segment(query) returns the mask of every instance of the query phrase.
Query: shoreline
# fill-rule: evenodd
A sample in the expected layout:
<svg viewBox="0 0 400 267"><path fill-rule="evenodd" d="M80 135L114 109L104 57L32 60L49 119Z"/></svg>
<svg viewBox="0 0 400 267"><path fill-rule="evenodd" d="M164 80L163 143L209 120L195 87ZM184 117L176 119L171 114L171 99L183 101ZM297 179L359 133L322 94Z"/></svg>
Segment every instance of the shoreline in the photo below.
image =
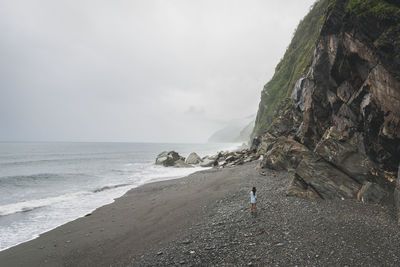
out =
<svg viewBox="0 0 400 267"><path fill-rule="evenodd" d="M73 218L60 224L53 226L42 232L34 235L23 241L21 241L13 245L0 249L0 253L3 251L33 240L37 238L41 235L45 233L53 230L59 227L68 223L84 217L93 212L99 208L103 207L103 206L111 204L115 202L115 200L123 196L131 190L144 185L154 183L172 180L181 179L196 172L203 171L210 168L203 168L197 167L199 168L192 168L196 170L188 169L190 172L188 175L187 173L179 175L175 175L161 178L154 178L142 184L132 185L134 184L123 184L121 187L127 187L123 192L118 194L118 195L113 197L112 199L108 197L102 204L92 208L92 209L85 212L81 212L80 215ZM23 210L16 212L11 213L11 215L21 213L30 212L29 208L27 211ZM110 188L107 185L102 188ZM114 188L120 187L118 185ZM174 169L173 167L168 169ZM89 193L93 191L87 191ZM31 210L36 209L35 207Z"/></svg>
<svg viewBox="0 0 400 267"><path fill-rule="evenodd" d="M2 245L0 252L1 252L37 238L41 235L56 228L85 216L90 213L103 206L113 203L116 199L121 197L129 191L133 189L149 183L178 179L186 177L192 173L209 169L211 167L205 166L200 166L200 164L191 164L190 168L165 168L161 166L154 165L154 160L152 156L150 165L144 171L147 177L141 177L139 172L139 182L131 181L120 184L102 185L94 189L90 189L77 192L83 194L92 195L96 202L89 201L89 205L81 205L79 197L76 198L76 205L67 204L71 209L59 215L55 215L54 221L48 219L42 223L36 224L40 226L38 227L31 223L33 220L26 219L27 225L20 225L18 221L12 224L6 225L4 231L4 239L0 240ZM1 212L4 216L11 215L19 216L24 214L30 216L30 211L49 206L53 204L53 202L42 204L31 204L29 199L26 201L17 202L16 204L21 204L22 208L14 208L14 211L9 211L5 208L6 212L10 212L4 214ZM238 149L240 143L229 144L229 149L225 148L216 153L211 153L212 155ZM95 197L93 193L100 193L104 188L109 194L102 197ZM53 201L53 196L41 198L37 198L41 201ZM126 186L123 190L114 191L114 188ZM64 196L69 197L76 192L68 192ZM24 229L25 226L28 228L22 232L19 232L19 229ZM32 208L29 206L26 208L27 205L36 205ZM13 224L15 227L6 229ZM187 151L193 151L186 148L187 153L192 153ZM45 217L50 218L52 214L46 213L50 215ZM108 191L108 189L113 189L114 192ZM131 162L125 165L133 165ZM5 218L10 222L12 219ZM83 206L86 208L79 209ZM7 238L8 234L12 235ZM147 165L147 161L143 165ZM33 199L33 203L36 199Z"/></svg>
<svg viewBox="0 0 400 267"><path fill-rule="evenodd" d="M4 266L11 266L15 265L22 266L32 266L32 262L36 262L38 266L65 266L66 263L62 260L58 260L54 257L48 257L49 251L53 250L54 255L63 257L73 251L68 251L59 252L57 248L64 250L72 243L73 229L79 232L79 230L82 226L88 229L91 221L97 221L105 222L106 213L117 208L128 209L129 204L125 203L121 203L127 198L138 199L134 196L135 192L140 194L147 190L156 190L162 188L174 187L177 184L186 184L185 179L191 179L192 176L200 176L204 173L207 174L215 172L221 169L204 168L206 169L198 171L186 176L148 183L131 189L121 196L110 203L97 208L90 213L45 232L32 239L0 251L0 267L4 263L8 263ZM84 237L88 237L93 234L99 236L94 231L88 230ZM76 246L88 247L88 243L92 243L93 239ZM105 228L97 227L100 232L105 232ZM106 266L103 261L95 265ZM48 242L54 243L52 247L45 244ZM18 256L24 253L24 257L20 258ZM65 239L65 245L60 239ZM139 252L145 249L138 249ZM92 266L93 262L87 266ZM124 225L119 224L122 228ZM107 226L112 228L112 226L108 225ZM124 231L128 229L121 229ZM57 245L58 243L62 246ZM154 200L155 199L150 196Z"/></svg>
<svg viewBox="0 0 400 267"><path fill-rule="evenodd" d="M266 176L262 176L255 168L256 161L244 165L221 169L211 169L194 173L186 177L148 184L132 189L112 203L97 209L89 216L80 218L43 234L37 238L0 252L0 266L132 266L155 265L222 265L226 264L247 265L346 265L363 264L367 266L378 265L395 265L400 263L400 240L399 229L389 207L363 204L353 201L328 201L303 199L286 196L286 190L291 177L291 173L265 170ZM249 213L249 191L253 185L257 186L257 192L259 196L259 213L257 217L251 217Z"/></svg>

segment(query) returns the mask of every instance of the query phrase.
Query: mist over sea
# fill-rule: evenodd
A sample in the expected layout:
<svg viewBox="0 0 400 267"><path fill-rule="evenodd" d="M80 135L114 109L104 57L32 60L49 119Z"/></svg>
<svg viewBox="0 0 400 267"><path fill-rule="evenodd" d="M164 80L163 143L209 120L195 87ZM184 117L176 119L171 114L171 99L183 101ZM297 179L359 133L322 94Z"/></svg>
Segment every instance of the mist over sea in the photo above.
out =
<svg viewBox="0 0 400 267"><path fill-rule="evenodd" d="M240 144L217 144L213 143L201 144L172 144L150 143L0 143L0 251L7 248L32 239L42 233L87 214L99 207L112 202L116 198L121 196L130 189L151 182L179 178L205 168L167 168L154 165L155 159L160 152L168 150L174 150L186 157L190 152L196 152L201 156L210 155L222 150L233 150Z"/></svg>

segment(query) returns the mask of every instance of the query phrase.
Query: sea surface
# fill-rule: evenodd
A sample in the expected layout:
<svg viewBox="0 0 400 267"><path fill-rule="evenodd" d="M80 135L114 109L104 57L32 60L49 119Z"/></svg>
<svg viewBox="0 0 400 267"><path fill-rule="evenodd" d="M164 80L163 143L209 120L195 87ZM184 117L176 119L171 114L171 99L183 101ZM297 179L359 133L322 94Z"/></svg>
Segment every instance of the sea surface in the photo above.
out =
<svg viewBox="0 0 400 267"><path fill-rule="evenodd" d="M202 156L215 154L219 151L234 150L240 144L217 144L213 143L201 144L124 143L0 143L0 251L35 238L42 233L92 212L96 208L112 202L130 189L151 182L178 178L206 168L168 168L154 165L156 156L163 151L174 150L186 157L190 152L195 152Z"/></svg>

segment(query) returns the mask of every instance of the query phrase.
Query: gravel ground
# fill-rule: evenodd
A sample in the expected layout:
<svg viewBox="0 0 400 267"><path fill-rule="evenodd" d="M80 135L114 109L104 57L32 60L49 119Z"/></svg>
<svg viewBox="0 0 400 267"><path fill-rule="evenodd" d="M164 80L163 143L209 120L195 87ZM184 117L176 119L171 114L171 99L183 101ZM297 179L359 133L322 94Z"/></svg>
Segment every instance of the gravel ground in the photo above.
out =
<svg viewBox="0 0 400 267"><path fill-rule="evenodd" d="M169 265L182 266L216 265L267 266L400 266L400 242L399 227L396 225L391 207L365 204L346 200L331 201L302 199L286 196L286 190L292 176L290 173L265 170L266 176L262 176L254 169L246 180L237 186L237 190L228 192L210 205L202 207L200 219L188 227L182 228L173 240L165 244L156 244L144 254L130 257L130 266L164 266ZM255 216L250 215L249 202L249 193L253 185L257 187L259 213ZM241 167L235 167L239 173Z"/></svg>
<svg viewBox="0 0 400 267"><path fill-rule="evenodd" d="M285 195L293 174L266 170L264 176L255 168L257 161L248 164L220 170L214 169L198 172L184 178L148 184L131 190L111 204L103 206L86 216L56 228L30 241L0 252L0 266L97 266L225 266L400 266L400 236L392 208L378 205L363 204L355 201L345 200L330 201L302 199ZM257 187L259 213L255 216L250 215L250 191L253 186Z"/></svg>

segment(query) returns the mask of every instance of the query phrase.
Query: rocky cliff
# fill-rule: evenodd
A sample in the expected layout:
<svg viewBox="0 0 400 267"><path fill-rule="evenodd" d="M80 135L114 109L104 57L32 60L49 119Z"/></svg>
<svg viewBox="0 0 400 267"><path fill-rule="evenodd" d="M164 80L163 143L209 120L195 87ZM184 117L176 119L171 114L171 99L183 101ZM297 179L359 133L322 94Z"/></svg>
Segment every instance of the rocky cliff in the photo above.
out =
<svg viewBox="0 0 400 267"><path fill-rule="evenodd" d="M290 45L273 78L264 88L253 134L256 140L253 144L264 159L260 166L294 171L294 179L288 190L289 195L328 199L333 198L358 199L365 202L392 203L400 158L400 2L395 0L319 0L299 26ZM284 80L284 72L290 73ZM310 50L310 42L314 43Z"/></svg>

